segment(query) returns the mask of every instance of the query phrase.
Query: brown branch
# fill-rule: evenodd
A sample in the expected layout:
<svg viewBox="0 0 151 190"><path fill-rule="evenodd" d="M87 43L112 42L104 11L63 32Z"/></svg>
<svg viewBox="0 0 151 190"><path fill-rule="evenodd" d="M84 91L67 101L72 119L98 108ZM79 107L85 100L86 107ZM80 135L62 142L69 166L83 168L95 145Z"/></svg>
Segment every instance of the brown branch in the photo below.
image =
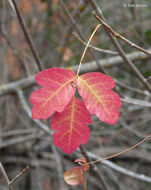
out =
<svg viewBox="0 0 151 190"><path fill-rule="evenodd" d="M2 173L8 185L9 190L13 190L14 189L10 186L9 185L10 181L7 175L3 166L1 162L0 163L0 170Z"/></svg>
<svg viewBox="0 0 151 190"><path fill-rule="evenodd" d="M6 15L5 15L7 11L6 10L6 6L4 0L2 2L2 22L0 24L0 30L1 34L4 38L8 46L12 51L12 52L16 59L25 70L27 74L28 77L29 75L29 70L27 66L29 65L25 64L25 61L23 61L23 51L22 53L19 49L15 47L11 41L11 39L10 39L8 34L7 34L5 26L6 18L5 19ZM12 7L13 7L12 3L11 6ZM11 2L10 0L9 2Z"/></svg>
<svg viewBox="0 0 151 190"><path fill-rule="evenodd" d="M125 96L124 98L120 98L122 102L124 102L136 105L140 106L145 107L151 108L151 103L147 101L139 100L140 99L130 98Z"/></svg>
<svg viewBox="0 0 151 190"><path fill-rule="evenodd" d="M115 55L118 55L118 53L114 51L106 50L99 48L96 47L91 45L88 45L88 47L93 49L94 50L99 52L104 53ZM77 34L73 32L73 34L82 44L87 45L87 42L86 42L80 38Z"/></svg>
<svg viewBox="0 0 151 190"><path fill-rule="evenodd" d="M141 149L133 149L133 151L130 151L125 154L122 154L112 159L116 160L121 159L119 160L125 159L129 159L131 160L136 159L145 163L149 163L150 165L151 161L151 155L149 151L146 151L140 148ZM101 146L101 149L100 147L96 148L93 149L93 153L99 155L97 156L106 157L110 155L116 154L117 152L121 152L123 148L121 147L119 146L110 146L112 147ZM127 149L127 147L126 147L123 149ZM123 131L124 133L124 130Z"/></svg>
<svg viewBox="0 0 151 190"><path fill-rule="evenodd" d="M151 93L151 88L149 84L148 85L147 81L135 66L132 62L126 55L124 51L116 39L113 35L109 29L108 31L108 28L103 25L107 34L109 37L115 48L119 54L122 58L124 63L126 63L132 71L140 81L147 90ZM95 0L89 0L89 4L90 3L92 7L95 12L95 14L94 12L95 17L102 19L100 20L105 20L101 10L97 4ZM102 22L100 21L99 21L100 23Z"/></svg>
<svg viewBox="0 0 151 190"><path fill-rule="evenodd" d="M8 185L9 185L9 188L13 187L12 186L18 178L19 178L28 171L29 167L30 166L26 166L26 168L25 168L17 175L10 181Z"/></svg>
<svg viewBox="0 0 151 190"><path fill-rule="evenodd" d="M94 161L86 163L87 164L83 164L83 165L87 165L96 163L100 162L104 160L108 160L109 159L114 158L128 152L129 151L135 148L146 141L151 138L151 134L149 135L141 141L133 146L127 149L113 155L105 157L106 158L102 158L99 160Z"/></svg>
<svg viewBox="0 0 151 190"><path fill-rule="evenodd" d="M28 166L21 171L23 172L21 172L17 175L10 181L7 175L3 166L1 162L0 163L0 169L4 176L7 182L9 190L13 190L13 187L12 186L18 178L22 176L22 175L28 171L29 167L30 166Z"/></svg>
<svg viewBox="0 0 151 190"><path fill-rule="evenodd" d="M73 29L72 25L70 21L68 21L67 25L64 30L64 34L66 35L62 35L64 36L60 39L60 43L58 47L59 48L63 49L61 50L63 51L59 51L59 57L56 59L58 59L57 61L57 65L56 63L57 66L60 65L61 61L62 63L62 57L63 59L64 52L66 48L65 49L65 44L69 41L71 34L71 33ZM74 9L73 14L72 12L72 17L76 20L80 17L79 10L81 14L85 9L86 8L86 4L88 4L88 2L86 1L79 1L79 4L77 9ZM82 5L83 9L80 9L80 8Z"/></svg>
<svg viewBox="0 0 151 190"><path fill-rule="evenodd" d="M76 31L82 40L86 41L85 38L79 28L78 25L77 25L75 20L70 13L66 7L63 0L59 0L60 3L67 16L73 27ZM91 54L93 58L98 66L99 70L104 73L106 73L104 67L101 65L99 63L95 55L91 49L89 49L89 51Z"/></svg>
<svg viewBox="0 0 151 190"><path fill-rule="evenodd" d="M41 121L34 119L33 120L31 116L31 111L25 99L24 95L22 91L18 89L17 92L18 96L23 108L28 115L30 119L32 119L32 121L37 124L37 128L38 127L41 129L51 137L52 137L53 132L51 131L49 127L44 124ZM58 179L60 183L60 185L62 185L61 182L62 180L63 170L60 157L59 158L59 154L55 146L52 144L51 146L54 154L55 156L56 164L58 175Z"/></svg>
<svg viewBox="0 0 151 190"><path fill-rule="evenodd" d="M20 88L22 89L27 88L35 84L34 76L32 76L30 77L21 79L17 81L8 83L9 84L2 84L0 87L0 96L4 96L4 95L12 93L16 93L16 91L19 87ZM98 60L100 65L103 65L103 67L108 68L110 68L119 65L123 63L123 61L120 56L115 56L110 58L99 60ZM91 61L93 62L84 63L81 67L80 74L87 73L85 72L99 71L99 69L95 61ZM140 60L144 60L149 58L149 56L143 53L139 52L134 52L126 55L130 60L135 61ZM76 72L78 68L78 65L74 65L76 66L72 66L72 69ZM142 92L142 93L146 95L151 95L146 91ZM142 91L139 89L140 93ZM150 49L149 51L151 51Z"/></svg>
<svg viewBox="0 0 151 190"><path fill-rule="evenodd" d="M100 181L102 185L104 190L109 190L109 188L105 181L103 177L98 170L95 164L91 164L91 166L90 166L92 170L96 176ZM88 154L87 153L87 152L84 147L85 146L81 145L79 146L80 150L80 151L85 158L86 158L88 162L91 162L92 161Z"/></svg>
<svg viewBox="0 0 151 190"><path fill-rule="evenodd" d="M40 61L40 59L37 51L35 47L31 37L28 31L25 23L19 9L17 4L16 1L17 0L11 0L11 1L13 5L17 16L21 27L24 34L26 40L28 44L32 54L38 67L40 71L43 70L43 67Z"/></svg>
<svg viewBox="0 0 151 190"><path fill-rule="evenodd" d="M28 143L30 140L34 140L38 138L42 138L43 135L45 135L41 132L42 133L35 133L28 135L20 136L17 138L13 138L11 139L0 143L0 148L4 148L10 146L11 146L22 143L27 141Z"/></svg>
<svg viewBox="0 0 151 190"><path fill-rule="evenodd" d="M139 180L145 182L151 183L151 178L150 176L146 176L146 175L140 173L136 173L132 171L129 169L127 169L123 167L119 166L108 160L103 160L102 163L103 164L112 169L124 175L131 177L131 178ZM96 159L94 160L98 159L101 159L101 157L94 154L90 152L87 152L87 153L91 159Z"/></svg>
<svg viewBox="0 0 151 190"><path fill-rule="evenodd" d="M112 26L110 26L106 23L94 12L94 15L99 22L106 28L108 29L113 36L118 38L122 40L131 46L144 53L151 56L151 53L150 52L135 44L124 37L118 33L114 31L111 27Z"/></svg>

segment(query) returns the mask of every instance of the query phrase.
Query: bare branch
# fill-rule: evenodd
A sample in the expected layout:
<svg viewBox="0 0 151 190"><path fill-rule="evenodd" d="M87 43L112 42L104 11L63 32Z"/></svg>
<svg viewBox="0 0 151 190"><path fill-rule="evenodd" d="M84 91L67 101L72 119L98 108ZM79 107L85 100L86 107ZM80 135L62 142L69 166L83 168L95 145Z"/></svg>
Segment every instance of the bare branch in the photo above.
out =
<svg viewBox="0 0 151 190"><path fill-rule="evenodd" d="M44 69L43 68L42 64L41 64L39 56L37 51L32 40L32 38L31 38L26 26L26 25L21 14L17 4L16 1L17 0L10 0L8 1L12 3L14 8L19 21L20 25L22 29L26 40L28 44L32 54L39 69L40 70Z"/></svg>
<svg viewBox="0 0 151 190"><path fill-rule="evenodd" d="M9 185L10 181L7 175L3 166L1 162L0 163L0 169L8 185L9 190L13 190L11 186L10 188Z"/></svg>
<svg viewBox="0 0 151 190"><path fill-rule="evenodd" d="M22 91L18 89L17 92L19 99L23 108L28 115L30 119L34 120L32 121L35 122L37 124L37 128L38 127L44 131L46 133L50 135L51 138L53 133L49 128L50 127L48 127L38 120L34 119L32 119L31 117L31 112L29 107L25 99L24 95ZM56 162L56 166L58 167L56 167L58 174L58 178L60 182L60 184L61 184L63 172L63 167L62 169L61 161L58 151L57 151L55 146L51 143L51 146L55 156Z"/></svg>
<svg viewBox="0 0 151 190"><path fill-rule="evenodd" d="M34 76L33 76L19 80L15 82L11 82L7 84L2 84L0 87L0 96L3 96L7 94L17 92L15 91L19 88L23 89L31 86L35 84ZM108 68L122 64L123 62L122 58L119 56L115 56L110 58L99 60L98 60L100 65L103 65L103 67ZM95 61L91 61L93 62L83 63L83 66L82 64L80 72L81 74L83 73L95 71L99 71L99 68ZM143 54L145 53L137 52L132 52L134 53L127 54L127 57L133 61L142 60L148 59L149 57L150 56ZM76 66L72 66L72 69L76 72L78 68L78 65L74 65ZM150 51L151 52L150 48L148 51Z"/></svg>
<svg viewBox="0 0 151 190"><path fill-rule="evenodd" d="M100 163L102 163L107 166L111 168L116 171L125 175L141 181L151 183L151 177L149 177L143 174L136 173L130 170L124 168L115 164L112 162L108 160L104 160ZM102 158L90 152L87 152L91 159L102 159Z"/></svg>
<svg viewBox="0 0 151 190"><path fill-rule="evenodd" d="M78 25L77 25L75 20L70 13L66 7L63 0L59 0L60 3L67 16L73 27L76 31L80 37L81 39L85 41L85 38L79 28ZM105 71L102 65L99 64L98 60L95 55L91 49L89 49L89 51L91 54L101 72L105 73Z"/></svg>
<svg viewBox="0 0 151 190"><path fill-rule="evenodd" d="M112 26L110 26L106 23L95 13L94 14L94 15L101 24L105 27L111 32L113 36L117 37L127 43L131 46L144 53L151 56L151 53L148 51L135 44L119 34L120 33L115 32L111 27Z"/></svg>
<svg viewBox="0 0 151 190"><path fill-rule="evenodd" d="M127 103L134 104L140 106L146 107L150 108L151 107L151 103L149 102L137 99L126 97L122 98L120 98L122 101Z"/></svg>
<svg viewBox="0 0 151 190"><path fill-rule="evenodd" d="M17 175L9 182L9 187L13 187L12 186L18 178L20 178L23 174L27 172L29 168L29 166L28 166L25 168Z"/></svg>
<svg viewBox="0 0 151 190"><path fill-rule="evenodd" d="M106 50L99 48L96 47L92 45L88 45L89 48L91 48L96 51L103 53L105 53L114 55L118 55L118 53L114 51ZM85 45L87 45L87 43L83 40L75 33L73 31L73 34L79 41Z"/></svg>
<svg viewBox="0 0 151 190"><path fill-rule="evenodd" d="M5 148L6 147L15 145L21 143L32 140L35 140L36 138L40 138L45 134L41 133L37 133L35 134L36 133L28 135L17 137L19 138L13 138L9 140L8 139L5 143L5 141L0 143L0 148Z"/></svg>
<svg viewBox="0 0 151 190"><path fill-rule="evenodd" d="M106 182L103 177L100 173L96 165L95 164L91 164L90 166L92 169L92 170L96 176L100 181L102 185L104 190L109 190L109 188ZM88 154L83 145L81 145L79 146L81 154L86 158L88 162L91 162L92 161Z"/></svg>
<svg viewBox="0 0 151 190"><path fill-rule="evenodd" d="M124 63L126 63L133 72L143 85L145 88L146 89L151 93L151 88L149 84L148 85L147 81L135 66L132 62L126 55L124 51L118 42L114 37L110 30L108 30L108 28L103 25L105 29L105 30L114 46L117 51L122 58ZM105 20L101 10L97 4L95 0L89 0L90 3L94 11L96 11L95 16L97 16L97 18L101 18L101 20ZM100 21L99 21L100 23L102 22Z"/></svg>
<svg viewBox="0 0 151 190"><path fill-rule="evenodd" d="M27 103L23 94L22 90L19 90L18 88L17 93L17 94L23 108L28 115L30 119L34 120L32 121L36 123L38 127L51 136L52 136L53 133L52 132L48 127L49 126L44 125L43 123L38 120L34 119L31 118L31 111Z"/></svg>
<svg viewBox="0 0 151 190"><path fill-rule="evenodd" d="M110 156L103 158L99 160L94 161L86 163L87 164L83 164L83 165L92 164L96 163L101 162L104 160L107 160L121 155L130 151L140 145L146 141L151 138L151 134L146 137L141 141L133 146L122 151Z"/></svg>

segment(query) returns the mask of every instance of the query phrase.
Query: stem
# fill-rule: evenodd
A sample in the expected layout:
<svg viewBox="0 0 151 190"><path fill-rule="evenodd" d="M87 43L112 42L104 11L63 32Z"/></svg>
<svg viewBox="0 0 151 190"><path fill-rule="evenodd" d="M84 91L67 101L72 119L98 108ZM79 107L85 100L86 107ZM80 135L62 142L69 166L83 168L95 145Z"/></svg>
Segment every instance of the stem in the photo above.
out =
<svg viewBox="0 0 151 190"><path fill-rule="evenodd" d="M116 157L129 151L135 148L146 141L150 138L151 138L151 134L149 135L148 136L138 143L129 148L122 151L113 155L100 159L95 161L89 162L85 164L82 165L88 165L100 162L104 160L106 160Z"/></svg>
<svg viewBox="0 0 151 190"><path fill-rule="evenodd" d="M25 23L19 9L17 4L15 0L11 0L10 3L11 1L14 7L14 9L18 18L20 25L24 34L26 40L28 44L32 54L34 58L39 70L41 71L43 70L43 66L40 61L39 55L35 47L31 37L30 36L29 32L28 31Z"/></svg>
<svg viewBox="0 0 151 190"><path fill-rule="evenodd" d="M104 178L100 172L99 171L95 164L93 164L92 163L91 168L95 175L97 177L101 184L103 188L103 190L110 190ZM79 146L81 154L89 161L87 162L91 162L91 159L88 154L86 150L83 145L81 145ZM87 164L82 164L85 165Z"/></svg>
<svg viewBox="0 0 151 190"><path fill-rule="evenodd" d="M87 182L85 174L85 171L83 169L83 178L84 184L83 185L84 189L82 190L87 190L87 186L86 188Z"/></svg>
<svg viewBox="0 0 151 190"><path fill-rule="evenodd" d="M82 63L84 57L89 45L94 35L98 29L101 25L102 24L98 24L91 35L85 48L81 57L78 69L77 74L78 77L79 75L79 74Z"/></svg>
<svg viewBox="0 0 151 190"><path fill-rule="evenodd" d="M29 167L30 166L26 166L26 168L25 168L17 175L9 182L9 186L11 189L12 186L18 178L28 171Z"/></svg>
<svg viewBox="0 0 151 190"><path fill-rule="evenodd" d="M8 189L10 190L14 190L13 189L11 186L9 186L10 181L3 166L1 162L0 163L0 170L2 173L8 185Z"/></svg>

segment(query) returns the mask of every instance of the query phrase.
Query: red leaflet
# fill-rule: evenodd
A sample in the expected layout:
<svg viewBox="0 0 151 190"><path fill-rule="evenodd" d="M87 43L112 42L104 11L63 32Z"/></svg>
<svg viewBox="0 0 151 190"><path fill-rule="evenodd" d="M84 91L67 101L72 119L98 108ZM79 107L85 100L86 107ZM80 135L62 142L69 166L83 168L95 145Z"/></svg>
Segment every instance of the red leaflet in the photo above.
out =
<svg viewBox="0 0 151 190"><path fill-rule="evenodd" d="M97 114L95 115L99 117L99 119L109 124L115 124L119 116L118 108L121 106L121 102L118 96L115 92L111 91L110 89L114 87L114 82L112 78L103 74L99 73L87 73L80 76L78 78L78 82L77 80L78 87L78 91L85 103L87 108L90 112L92 114Z"/></svg>
<svg viewBox="0 0 151 190"><path fill-rule="evenodd" d="M74 97L73 97L69 104L66 107L63 112L59 113L55 113L53 117L52 118L50 125L52 130L56 130L55 131L53 135L53 144L54 142L55 146L59 146L62 151L68 154L76 150L80 144L84 144L88 141L89 135L89 129L87 125L87 123L91 123L91 119L88 112L83 103L81 100Z"/></svg>
<svg viewBox="0 0 151 190"><path fill-rule="evenodd" d="M45 70L44 70L38 73L35 78L37 84L41 85L44 88L39 89L32 93L30 97L30 101L33 105L32 110L32 118L35 119L46 119L50 117L55 111L59 112L63 111L67 104L69 103L75 92L75 86L73 85L76 81L76 74L73 72L69 70L60 68L53 68Z"/></svg>

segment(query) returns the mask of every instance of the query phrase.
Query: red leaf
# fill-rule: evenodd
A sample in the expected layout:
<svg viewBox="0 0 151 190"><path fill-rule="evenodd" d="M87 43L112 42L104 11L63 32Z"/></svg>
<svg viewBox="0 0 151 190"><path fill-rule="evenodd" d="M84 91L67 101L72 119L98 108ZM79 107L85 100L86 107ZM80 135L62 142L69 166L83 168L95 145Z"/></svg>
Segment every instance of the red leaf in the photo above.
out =
<svg viewBox="0 0 151 190"><path fill-rule="evenodd" d="M77 83L78 85L78 91L85 103L87 108L90 112L92 114L97 114L95 115L99 117L99 119L109 124L115 124L119 116L118 108L121 106L121 102L118 96L115 92L111 91L110 89L114 87L114 80L110 77L100 73L87 73L78 77Z"/></svg>
<svg viewBox="0 0 151 190"><path fill-rule="evenodd" d="M68 154L69 154L77 149L80 144L84 144L88 141L89 135L89 129L87 125L87 123L92 123L91 119L88 112L83 103L81 100L74 97L73 97L69 104L68 104L63 112L59 113L55 113L51 120L51 121L50 125L52 130L56 130L55 131L53 135L53 144L54 142L55 146L59 146L62 151Z"/></svg>
<svg viewBox="0 0 151 190"><path fill-rule="evenodd" d="M60 112L62 112L68 103L69 103L75 92L75 87L73 84L76 80L76 74L73 72L69 70L60 68L53 68L45 70L44 70L38 73L35 78L37 84L41 85L43 88L37 90L32 93L30 97L30 101L33 105L32 110L32 118L35 119L46 119L52 115L55 111Z"/></svg>
<svg viewBox="0 0 151 190"><path fill-rule="evenodd" d="M83 180L84 182L83 177L83 172L81 168L82 167L75 167L69 170L64 173L64 180L65 180L67 184L72 185L79 185L83 184Z"/></svg>

